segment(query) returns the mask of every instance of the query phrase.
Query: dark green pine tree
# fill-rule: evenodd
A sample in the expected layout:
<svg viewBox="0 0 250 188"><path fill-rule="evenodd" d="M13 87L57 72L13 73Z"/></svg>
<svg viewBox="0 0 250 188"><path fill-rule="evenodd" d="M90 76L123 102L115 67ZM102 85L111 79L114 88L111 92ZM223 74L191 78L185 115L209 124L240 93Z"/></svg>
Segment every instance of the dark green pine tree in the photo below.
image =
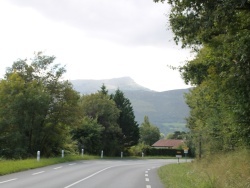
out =
<svg viewBox="0 0 250 188"><path fill-rule="evenodd" d="M127 148L137 144L139 139L139 126L137 122L135 121L135 117L134 113L133 108L129 99L125 98L124 94L120 89L116 90L114 95L111 95L111 98L115 101L116 105L120 111L120 115L118 119L118 124L122 130L123 135L123 139L122 140L124 148Z"/></svg>

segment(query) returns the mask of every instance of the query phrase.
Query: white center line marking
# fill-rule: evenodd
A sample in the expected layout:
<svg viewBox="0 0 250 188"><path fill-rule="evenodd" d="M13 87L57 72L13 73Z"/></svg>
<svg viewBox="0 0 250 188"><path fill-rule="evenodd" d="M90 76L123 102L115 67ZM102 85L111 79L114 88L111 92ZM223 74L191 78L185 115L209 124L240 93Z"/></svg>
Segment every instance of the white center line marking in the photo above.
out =
<svg viewBox="0 0 250 188"><path fill-rule="evenodd" d="M145 173L148 173L148 171L145 171Z"/></svg>
<svg viewBox="0 0 250 188"><path fill-rule="evenodd" d="M45 172L46 171L42 171L34 173L31 175L37 175Z"/></svg>
<svg viewBox="0 0 250 188"><path fill-rule="evenodd" d="M12 181L17 180L17 178L13 179L11 179L4 181L0 182L0 184L6 183Z"/></svg>
<svg viewBox="0 0 250 188"><path fill-rule="evenodd" d="M151 185L146 185L146 188L151 188Z"/></svg>
<svg viewBox="0 0 250 188"><path fill-rule="evenodd" d="M150 178L145 178L145 182L146 180L148 183L149 179Z"/></svg>
<svg viewBox="0 0 250 188"><path fill-rule="evenodd" d="M108 169L115 167L116 166L112 166L108 167L96 172L97 173L94 173L84 178L69 185L63 188L68 188L73 186L83 181L85 181L85 180L90 178Z"/></svg>
<svg viewBox="0 0 250 188"><path fill-rule="evenodd" d="M58 169L62 168L62 166L58 166L60 167L56 167L54 168L55 170Z"/></svg>
<svg viewBox="0 0 250 188"><path fill-rule="evenodd" d="M145 174L145 176L148 176L148 174Z"/></svg>
<svg viewBox="0 0 250 188"><path fill-rule="evenodd" d="M70 165L75 165L77 163L70 163L72 164L67 164Z"/></svg>

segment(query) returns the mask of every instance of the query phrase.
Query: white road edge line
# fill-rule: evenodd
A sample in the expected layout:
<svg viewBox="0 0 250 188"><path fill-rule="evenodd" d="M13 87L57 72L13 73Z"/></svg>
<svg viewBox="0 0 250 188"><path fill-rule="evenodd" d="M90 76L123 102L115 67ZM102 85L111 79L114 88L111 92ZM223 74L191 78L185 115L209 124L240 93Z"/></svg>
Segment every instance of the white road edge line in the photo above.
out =
<svg viewBox="0 0 250 188"><path fill-rule="evenodd" d="M17 180L17 178L13 178L15 179L11 179L4 181L0 182L0 184L7 183L8 182Z"/></svg>
<svg viewBox="0 0 250 188"><path fill-rule="evenodd" d="M77 163L70 163L72 164L67 164L70 165L75 165Z"/></svg>
<svg viewBox="0 0 250 188"><path fill-rule="evenodd" d="M46 171L42 171L34 173L31 175L37 175L45 172Z"/></svg>
<svg viewBox="0 0 250 188"><path fill-rule="evenodd" d="M96 173L90 175L84 178L69 185L63 188L68 188L73 186L83 181L85 181L85 180L90 178L104 171L113 167L115 166L111 166L109 167L108 167L96 172Z"/></svg>

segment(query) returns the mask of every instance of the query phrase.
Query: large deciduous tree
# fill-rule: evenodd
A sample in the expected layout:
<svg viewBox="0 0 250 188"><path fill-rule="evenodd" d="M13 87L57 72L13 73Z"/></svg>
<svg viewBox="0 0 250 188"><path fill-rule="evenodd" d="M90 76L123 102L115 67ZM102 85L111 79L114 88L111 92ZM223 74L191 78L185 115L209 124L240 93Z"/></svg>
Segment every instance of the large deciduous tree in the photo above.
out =
<svg viewBox="0 0 250 188"><path fill-rule="evenodd" d="M72 138L78 142L79 151L81 151L81 149L84 149L86 153L93 154L100 154L100 152L103 148L102 147L102 137L104 129L104 128L102 125L98 124L97 120L87 116L85 116L81 121L81 122L77 128L73 130L72 130L71 134L74 136Z"/></svg>
<svg viewBox="0 0 250 188"><path fill-rule="evenodd" d="M40 53L37 53L30 63L26 59L17 61L6 71L5 78L0 81L0 125L0 155L7 157L25 157L35 155L37 150L41 151L42 155L50 156L58 153L65 145L67 135L71 126L74 126L78 109L77 104L79 97L78 93L72 89L72 85L66 81L60 81L61 77L66 70L58 65L53 64L55 57L47 56Z"/></svg>

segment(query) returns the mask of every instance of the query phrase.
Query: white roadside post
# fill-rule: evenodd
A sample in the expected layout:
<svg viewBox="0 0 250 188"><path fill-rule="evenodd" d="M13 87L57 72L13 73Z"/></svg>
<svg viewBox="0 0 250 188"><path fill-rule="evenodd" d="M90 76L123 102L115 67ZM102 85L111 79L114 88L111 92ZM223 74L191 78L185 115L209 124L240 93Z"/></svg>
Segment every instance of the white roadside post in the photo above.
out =
<svg viewBox="0 0 250 188"><path fill-rule="evenodd" d="M101 152L101 158L103 158L103 149Z"/></svg>
<svg viewBox="0 0 250 188"><path fill-rule="evenodd" d="M144 157L144 153L142 151L142 159Z"/></svg>
<svg viewBox="0 0 250 188"><path fill-rule="evenodd" d="M84 149L82 149L81 152L82 158L84 154Z"/></svg>
<svg viewBox="0 0 250 188"><path fill-rule="evenodd" d="M121 152L121 158L123 158L123 152Z"/></svg>
<svg viewBox="0 0 250 188"><path fill-rule="evenodd" d="M64 158L64 150L62 150L62 158Z"/></svg>
<svg viewBox="0 0 250 188"><path fill-rule="evenodd" d="M40 161L40 151L37 151L37 161Z"/></svg>

